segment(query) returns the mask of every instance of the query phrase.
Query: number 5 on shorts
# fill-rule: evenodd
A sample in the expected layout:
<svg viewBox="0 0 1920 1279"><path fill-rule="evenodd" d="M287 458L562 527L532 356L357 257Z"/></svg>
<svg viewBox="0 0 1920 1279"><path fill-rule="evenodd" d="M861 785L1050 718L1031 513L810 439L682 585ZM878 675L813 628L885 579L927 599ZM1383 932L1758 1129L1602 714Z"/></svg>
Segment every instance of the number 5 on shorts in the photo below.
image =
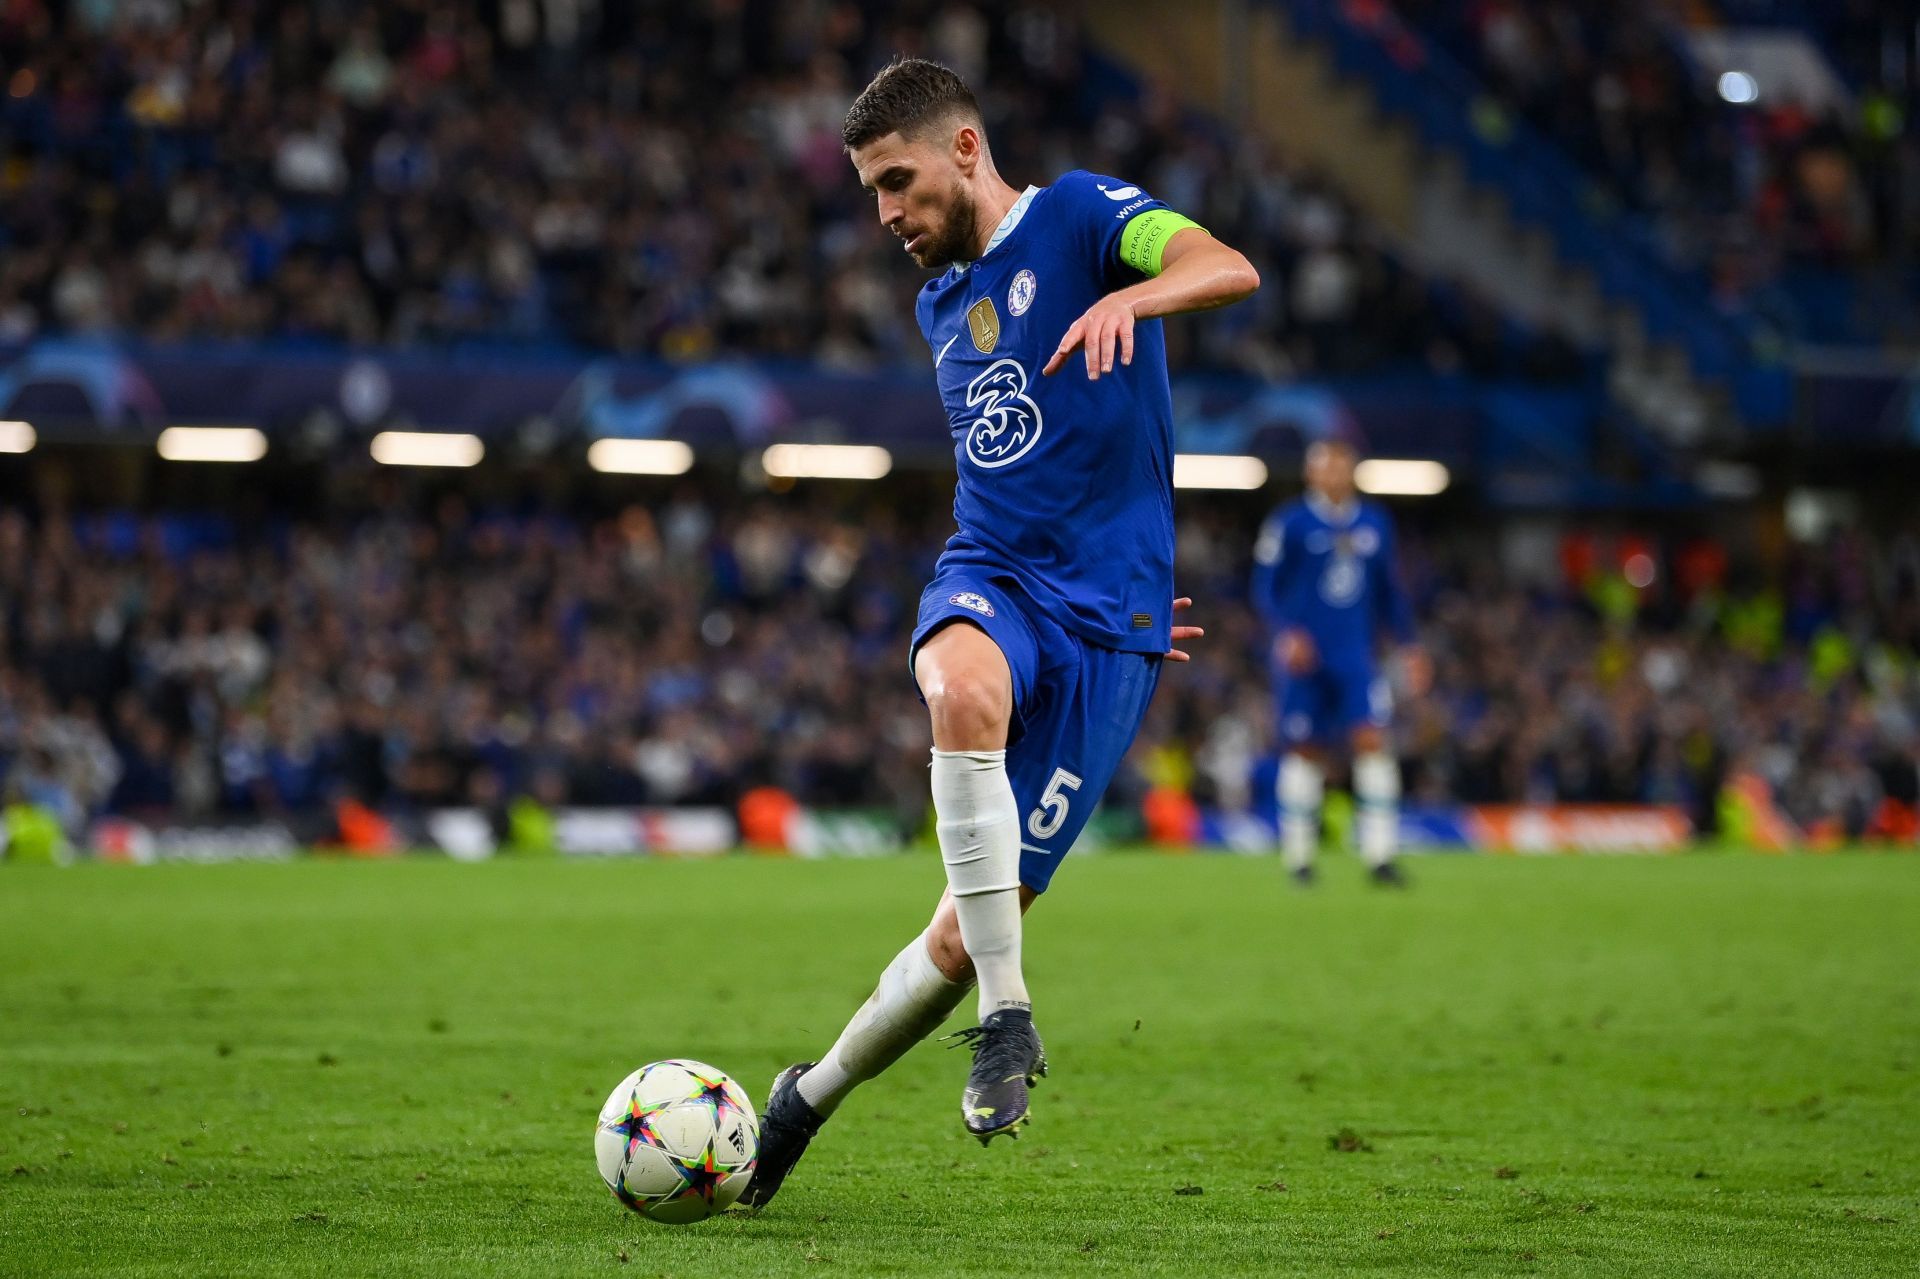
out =
<svg viewBox="0 0 1920 1279"><path fill-rule="evenodd" d="M1051 778L1042 792L1038 806L1028 815L1027 827L1032 837L1039 840L1047 839L1057 832L1065 822L1069 811L1069 797L1061 791L1077 791L1082 786L1082 779L1064 768L1056 768Z"/></svg>

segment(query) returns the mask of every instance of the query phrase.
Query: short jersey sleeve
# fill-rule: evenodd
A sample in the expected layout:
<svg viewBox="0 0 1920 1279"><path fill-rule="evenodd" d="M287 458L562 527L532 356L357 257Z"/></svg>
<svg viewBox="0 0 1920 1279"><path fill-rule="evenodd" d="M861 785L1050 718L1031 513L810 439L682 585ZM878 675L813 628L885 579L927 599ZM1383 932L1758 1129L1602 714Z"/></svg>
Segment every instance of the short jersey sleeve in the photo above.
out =
<svg viewBox="0 0 1920 1279"><path fill-rule="evenodd" d="M1290 519L1288 509L1283 507L1274 511L1262 525L1254 549L1250 589L1251 602L1259 616L1274 630L1287 624L1287 615L1282 606L1283 584L1282 567L1287 555ZM1291 574L1292 564L1286 563L1286 571Z"/></svg>
<svg viewBox="0 0 1920 1279"><path fill-rule="evenodd" d="M914 311L916 321L923 338L932 346L932 298L935 291L935 282L930 281L920 289L915 298Z"/></svg>
<svg viewBox="0 0 1920 1279"><path fill-rule="evenodd" d="M1054 185L1058 221L1078 249L1099 263L1104 279L1112 280L1158 275L1167 241L1180 229L1198 225L1174 211L1136 185L1078 169L1059 178Z"/></svg>
<svg viewBox="0 0 1920 1279"><path fill-rule="evenodd" d="M1259 565L1269 567L1279 564L1286 548L1287 523L1284 511L1275 510L1260 527L1254 550L1254 560Z"/></svg>

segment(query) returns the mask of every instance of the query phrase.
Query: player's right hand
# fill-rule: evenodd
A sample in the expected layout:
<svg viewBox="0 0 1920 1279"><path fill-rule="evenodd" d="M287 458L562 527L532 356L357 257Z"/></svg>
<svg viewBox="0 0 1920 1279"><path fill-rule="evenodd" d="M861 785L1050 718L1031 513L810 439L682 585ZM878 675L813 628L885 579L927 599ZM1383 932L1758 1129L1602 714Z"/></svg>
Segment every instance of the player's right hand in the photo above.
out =
<svg viewBox="0 0 1920 1279"><path fill-rule="evenodd" d="M1108 295L1097 302L1070 326L1054 353L1042 370L1042 375L1051 375L1062 366L1073 351L1084 348L1088 380L1098 380L1102 372L1112 372L1117 348L1121 366L1130 365L1134 350L1134 333L1136 318L1132 303L1123 292Z"/></svg>
<svg viewBox="0 0 1920 1279"><path fill-rule="evenodd" d="M1284 670L1294 674L1302 674L1312 670L1317 663L1317 652L1310 636L1299 630L1284 630L1276 637L1274 651L1275 660Z"/></svg>

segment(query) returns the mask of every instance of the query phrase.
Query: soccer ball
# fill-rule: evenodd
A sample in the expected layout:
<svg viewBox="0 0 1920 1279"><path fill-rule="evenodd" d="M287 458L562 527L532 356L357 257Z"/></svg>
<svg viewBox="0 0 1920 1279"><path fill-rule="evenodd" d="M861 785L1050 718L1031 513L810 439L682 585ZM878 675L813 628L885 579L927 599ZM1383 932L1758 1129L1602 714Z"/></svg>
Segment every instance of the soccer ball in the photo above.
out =
<svg viewBox="0 0 1920 1279"><path fill-rule="evenodd" d="M696 1060L671 1059L648 1064L630 1074L613 1090L600 1112L594 1140L599 1173L618 1201L653 1221L685 1225L720 1213L736 1201L748 1185L757 1160L759 1133L758 1117L740 1086L722 1071Z"/></svg>

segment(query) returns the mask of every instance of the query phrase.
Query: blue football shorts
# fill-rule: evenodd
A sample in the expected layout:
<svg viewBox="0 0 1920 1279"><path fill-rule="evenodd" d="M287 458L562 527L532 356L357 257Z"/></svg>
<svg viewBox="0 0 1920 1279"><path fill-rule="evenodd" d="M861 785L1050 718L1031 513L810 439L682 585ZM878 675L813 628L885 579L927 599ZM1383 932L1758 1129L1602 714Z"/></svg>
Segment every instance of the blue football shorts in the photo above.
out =
<svg viewBox="0 0 1920 1279"><path fill-rule="evenodd" d="M1042 893L1100 801L1135 738L1157 684L1163 657L1105 648L1074 635L1044 615L1014 578L974 566L943 569L922 593L908 664L928 637L948 625L964 621L984 631L1005 654L1013 679L1013 709L1006 766L1021 815L1021 883Z"/></svg>
<svg viewBox="0 0 1920 1279"><path fill-rule="evenodd" d="M1364 726L1384 728L1391 722L1392 696L1386 681L1370 668L1340 670L1322 666L1305 673L1281 673L1276 680L1278 722L1282 741L1289 746L1308 744L1344 744L1354 729Z"/></svg>

